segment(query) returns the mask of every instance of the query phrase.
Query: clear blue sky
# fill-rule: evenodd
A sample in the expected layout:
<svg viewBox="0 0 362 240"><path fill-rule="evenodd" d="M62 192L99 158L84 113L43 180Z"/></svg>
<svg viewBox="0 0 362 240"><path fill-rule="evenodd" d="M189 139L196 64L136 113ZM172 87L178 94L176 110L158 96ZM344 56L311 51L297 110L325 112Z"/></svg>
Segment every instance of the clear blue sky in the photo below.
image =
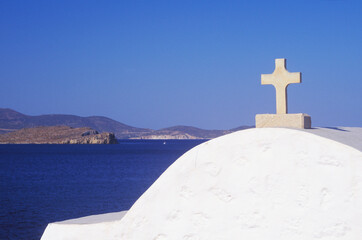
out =
<svg viewBox="0 0 362 240"><path fill-rule="evenodd" d="M197 1L191 0L165 1L93 1L61 0L57 1L41 0L34 1L2 0L0 6L0 107L6 107L31 115L55 113L74 114L82 116L103 115L133 126L156 129L176 125L191 125L208 129L225 129L245 125L253 125L256 113L275 113L275 89L271 86L260 86L260 74L274 72L274 58L287 58L288 70L292 72L302 72L304 83L289 85L288 92L290 113L306 113L311 115L314 126L362 126L362 1Z"/></svg>

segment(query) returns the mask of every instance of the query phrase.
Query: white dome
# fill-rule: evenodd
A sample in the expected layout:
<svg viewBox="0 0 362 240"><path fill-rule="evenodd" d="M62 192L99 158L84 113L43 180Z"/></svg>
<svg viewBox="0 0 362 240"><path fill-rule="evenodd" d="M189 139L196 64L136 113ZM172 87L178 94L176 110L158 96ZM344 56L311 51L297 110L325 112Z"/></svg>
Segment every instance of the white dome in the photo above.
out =
<svg viewBox="0 0 362 240"><path fill-rule="evenodd" d="M206 239L276 239L280 240L317 239L362 239L362 153L356 149L338 142L312 134L296 130L276 128L272 129L253 129L236 132L204 143L187 152L166 170L161 176L137 201L119 223L114 231L114 239L140 240L145 239L159 240L164 239Z"/></svg>

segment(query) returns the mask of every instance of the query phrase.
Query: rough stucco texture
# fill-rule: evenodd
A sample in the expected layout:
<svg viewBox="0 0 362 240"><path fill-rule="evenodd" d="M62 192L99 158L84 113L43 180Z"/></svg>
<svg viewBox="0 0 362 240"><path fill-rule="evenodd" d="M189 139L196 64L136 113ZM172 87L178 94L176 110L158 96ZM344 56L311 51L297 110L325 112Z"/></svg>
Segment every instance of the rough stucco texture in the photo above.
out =
<svg viewBox="0 0 362 240"><path fill-rule="evenodd" d="M362 152L348 146L325 138L301 131L286 129L270 129L266 128L245 130L224 136L199 145L182 156L146 191L127 213L115 230L114 235L115 239L151 239L155 240L168 239L278 239L282 240L329 239L360 239L362 233Z"/></svg>

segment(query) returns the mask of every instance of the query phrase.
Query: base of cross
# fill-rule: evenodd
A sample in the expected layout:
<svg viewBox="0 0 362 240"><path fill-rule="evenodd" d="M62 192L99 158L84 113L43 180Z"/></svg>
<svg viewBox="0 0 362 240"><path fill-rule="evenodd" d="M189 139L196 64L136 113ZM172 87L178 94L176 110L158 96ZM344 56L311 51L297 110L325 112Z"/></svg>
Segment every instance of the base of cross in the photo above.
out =
<svg viewBox="0 0 362 240"><path fill-rule="evenodd" d="M298 114L257 114L255 118L256 122L256 128L278 127L296 128L309 129L311 128L311 117L307 114L300 113Z"/></svg>

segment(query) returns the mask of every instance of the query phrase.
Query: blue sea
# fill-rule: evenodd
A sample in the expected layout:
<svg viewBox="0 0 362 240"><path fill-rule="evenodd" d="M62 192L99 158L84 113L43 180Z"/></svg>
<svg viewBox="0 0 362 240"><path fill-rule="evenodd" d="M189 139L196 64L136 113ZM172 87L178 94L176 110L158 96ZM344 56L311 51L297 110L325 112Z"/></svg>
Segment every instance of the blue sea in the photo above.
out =
<svg viewBox="0 0 362 240"><path fill-rule="evenodd" d="M113 145L0 145L0 240L9 239L13 240L22 239L30 240L40 238L48 223L58 221L90 215L119 211L128 210L147 188L179 157L188 150L205 141L201 140L121 140L119 144Z"/></svg>

